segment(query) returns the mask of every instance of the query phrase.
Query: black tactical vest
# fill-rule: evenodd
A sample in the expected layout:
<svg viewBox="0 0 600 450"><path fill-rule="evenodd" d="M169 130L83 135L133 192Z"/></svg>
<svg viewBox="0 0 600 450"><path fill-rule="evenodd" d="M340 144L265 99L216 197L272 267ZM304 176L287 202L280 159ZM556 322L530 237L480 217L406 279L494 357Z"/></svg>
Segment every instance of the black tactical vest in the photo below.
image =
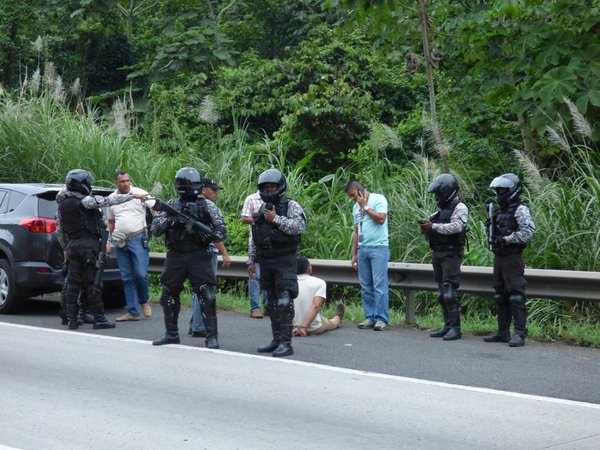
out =
<svg viewBox="0 0 600 450"><path fill-rule="evenodd" d="M267 258L295 254L301 238L297 235L293 236L283 232L274 224L269 223L264 217L264 211L267 205L263 203L258 212L253 215L252 236L256 249L258 258ZM288 198L282 198L275 206L276 215L287 217L289 202Z"/></svg>
<svg viewBox="0 0 600 450"><path fill-rule="evenodd" d="M509 235L518 230L518 224L516 220L515 215L517 208L524 203L520 202L510 203L507 207L497 209L494 214L493 227L493 236L497 236L504 237ZM498 255L504 255L520 253L527 246L524 244L509 244L493 250L493 252Z"/></svg>
<svg viewBox="0 0 600 450"><path fill-rule="evenodd" d="M432 231L429 236L429 244L431 249L435 251L454 251L461 254L466 241L466 228L465 226L461 232L447 235L439 233L433 230ZM457 197L444 208L438 208L438 209L431 218L431 223L450 223L452 215L456 207L461 202Z"/></svg>
<svg viewBox="0 0 600 450"><path fill-rule="evenodd" d="M63 231L68 240L72 240L84 238L99 238L102 218L102 213L96 209L88 209L83 206L81 199L74 196L69 196L58 203L58 210L60 214Z"/></svg>
<svg viewBox="0 0 600 450"><path fill-rule="evenodd" d="M165 233L167 247L171 250L182 252L189 252L208 248L210 243L202 241L196 232L192 230L188 230L184 224L177 222L174 226L167 229ZM207 206L206 199L199 196L195 202L184 202L180 198L176 198L173 203L173 208L212 228L211 218Z"/></svg>

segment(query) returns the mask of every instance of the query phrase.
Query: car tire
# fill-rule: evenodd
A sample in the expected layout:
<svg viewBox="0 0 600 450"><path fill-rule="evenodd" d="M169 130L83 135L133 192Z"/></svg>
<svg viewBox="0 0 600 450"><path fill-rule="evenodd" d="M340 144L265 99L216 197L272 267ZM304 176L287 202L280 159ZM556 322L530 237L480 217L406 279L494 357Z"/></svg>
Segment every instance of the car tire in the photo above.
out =
<svg viewBox="0 0 600 450"><path fill-rule="evenodd" d="M126 302L124 292L122 288L110 287L103 289L102 294L102 299L103 303L106 308L121 308L125 306Z"/></svg>
<svg viewBox="0 0 600 450"><path fill-rule="evenodd" d="M0 259L0 314L10 314L16 312L23 306L24 298L14 295L15 285L13 273L10 263L7 259Z"/></svg>

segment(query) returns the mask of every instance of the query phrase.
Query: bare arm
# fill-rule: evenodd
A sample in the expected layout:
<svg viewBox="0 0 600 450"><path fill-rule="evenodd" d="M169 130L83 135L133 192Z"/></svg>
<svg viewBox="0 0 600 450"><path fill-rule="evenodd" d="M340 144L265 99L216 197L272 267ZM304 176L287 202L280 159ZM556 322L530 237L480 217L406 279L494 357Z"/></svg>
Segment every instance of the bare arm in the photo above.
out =
<svg viewBox="0 0 600 450"><path fill-rule="evenodd" d="M312 304L302 325L298 326L295 332L296 335L301 336L307 336L307 329L308 329L318 313L320 312L324 299L325 298L318 296L314 296Z"/></svg>
<svg viewBox="0 0 600 450"><path fill-rule="evenodd" d="M356 224L354 226L352 237L352 250L351 263L353 267L357 270L357 260L358 238L358 228Z"/></svg>
<svg viewBox="0 0 600 450"><path fill-rule="evenodd" d="M377 212L372 209L372 208L366 211L367 215L372 218L375 222L379 224L383 224L386 221L387 213L381 212Z"/></svg>
<svg viewBox="0 0 600 450"><path fill-rule="evenodd" d="M231 263L231 260L229 256L226 248L222 241L219 241L214 243L215 247L219 250L219 252L222 256L222 267L226 269L230 267Z"/></svg>

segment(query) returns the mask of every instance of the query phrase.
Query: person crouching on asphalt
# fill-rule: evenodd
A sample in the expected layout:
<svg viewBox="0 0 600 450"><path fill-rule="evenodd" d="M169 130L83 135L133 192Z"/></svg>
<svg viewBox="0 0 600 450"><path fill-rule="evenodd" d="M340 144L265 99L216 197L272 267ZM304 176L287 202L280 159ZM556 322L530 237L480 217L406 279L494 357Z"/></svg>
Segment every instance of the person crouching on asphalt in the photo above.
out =
<svg viewBox="0 0 600 450"><path fill-rule="evenodd" d="M446 341L461 339L460 305L456 290L460 287L461 267L464 246L466 241L466 226L469 212L467 206L458 198L459 185L454 175L446 173L436 177L428 187L427 192L435 194L437 202L437 210L431 215L429 220L418 220L421 231L429 242L432 253L432 262L435 280L438 285L438 292L437 299L442 309L444 324L442 328L431 333L430 337L441 337Z"/></svg>
<svg viewBox="0 0 600 450"><path fill-rule="evenodd" d="M312 266L310 262L307 258L300 256L297 259L298 268L297 266L299 293L294 300L294 321L293 336L307 336L318 335L323 333L340 327L344 315L345 309L343 304L339 303L336 308L336 313L332 319L328 319L320 314L323 303L326 299L327 286L325 281L319 278L312 276Z"/></svg>
<svg viewBox="0 0 600 450"><path fill-rule="evenodd" d="M494 256L493 275L498 328L497 332L484 338L484 342L507 342L510 347L519 347L524 345L527 333L526 326L527 311L526 304L523 251L529 241L533 238L536 228L529 207L519 199L522 189L522 185L518 176L512 173L508 173L497 177L491 182L490 187L496 194L495 198L499 207L494 211L492 217L488 218L487 227L489 244ZM514 333L511 338L510 332L511 318L514 323Z"/></svg>

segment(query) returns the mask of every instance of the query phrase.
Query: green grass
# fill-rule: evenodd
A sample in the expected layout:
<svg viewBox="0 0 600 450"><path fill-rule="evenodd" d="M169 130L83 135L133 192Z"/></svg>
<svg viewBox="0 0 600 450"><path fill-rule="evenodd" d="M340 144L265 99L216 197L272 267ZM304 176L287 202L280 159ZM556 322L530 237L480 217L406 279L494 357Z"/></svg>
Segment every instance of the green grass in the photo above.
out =
<svg viewBox="0 0 600 450"><path fill-rule="evenodd" d="M38 96L4 95L0 100L0 182L61 182L68 170L79 167L89 170L95 175L99 185L110 185L116 169L128 170L135 184L165 198L173 195L173 176L178 168L189 165L218 180L223 187L218 203L226 218L229 234L225 243L231 255L244 255L247 248L248 227L240 224L239 215L245 196L256 190L256 178L261 171L274 165L287 176L289 197L298 200L306 212L308 225L299 250L306 257L347 260L350 256L352 226L351 203L342 188L351 176L362 181L370 192L384 193L388 200L391 261L429 263L431 251L417 229L415 219L429 215L435 208L433 196L426 193L426 188L433 177L441 171L438 161L421 155L410 161L391 161L376 139L340 156L342 168L311 181L311 150L301 161L289 161L282 140L249 136L243 126L238 126L227 135L215 127L212 147L202 148L181 136L177 151L171 153L155 146L155 142L132 133L124 139L94 111L79 104L75 110L46 94ZM539 174L536 168L521 167L526 187L524 199L528 200L537 226L536 236L525 252L526 266L535 268L597 271L600 267L600 155L591 143L585 142L562 151L564 162ZM543 340L558 339L583 345L598 345L600 333L595 323L600 322L600 302L582 302L578 305L550 300L530 300L529 305L531 335ZM492 196L486 186L477 186L470 178L473 169L465 166L459 161L451 161L451 170L459 179L462 197L470 207L469 245L463 264L491 266L493 255L487 250L484 224L486 217L485 203ZM479 334L495 327L488 300L464 296L465 331ZM332 315L335 304L342 300L348 307L348 320L359 321L363 319L356 289L335 289L324 314ZM429 313L433 301L423 293L424 300L417 310L420 327L432 328L438 325L435 312ZM403 323L402 298L392 293L391 323ZM247 311L247 304L224 295L222 304L241 311ZM164 251L164 239L152 239L152 251ZM516 160L513 171L520 167ZM498 174L489 173L490 180ZM190 303L186 293L183 300Z"/></svg>

